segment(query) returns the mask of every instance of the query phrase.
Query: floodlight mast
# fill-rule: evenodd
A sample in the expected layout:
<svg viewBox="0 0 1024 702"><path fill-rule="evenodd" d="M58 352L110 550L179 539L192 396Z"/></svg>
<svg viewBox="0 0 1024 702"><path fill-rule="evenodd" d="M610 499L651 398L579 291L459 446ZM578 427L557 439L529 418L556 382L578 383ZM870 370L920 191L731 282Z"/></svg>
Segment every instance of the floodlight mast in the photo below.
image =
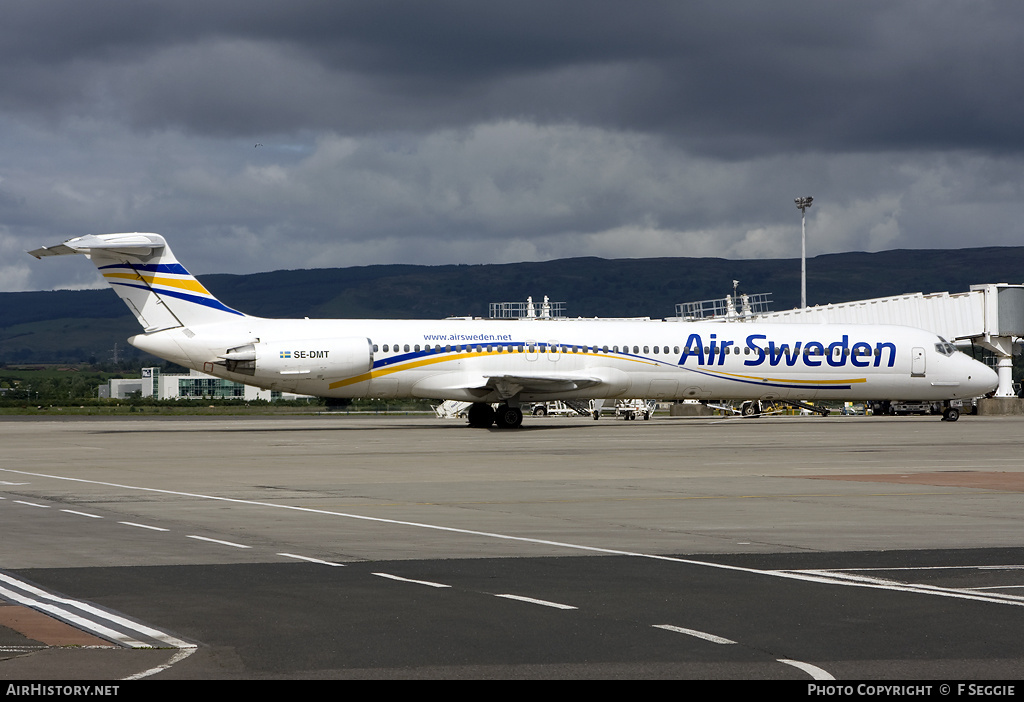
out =
<svg viewBox="0 0 1024 702"><path fill-rule="evenodd" d="M807 306L806 291L806 229L805 212L807 208L811 207L813 201L813 197L809 196L795 198L796 207L801 210L802 235L801 242L801 308L805 310Z"/></svg>

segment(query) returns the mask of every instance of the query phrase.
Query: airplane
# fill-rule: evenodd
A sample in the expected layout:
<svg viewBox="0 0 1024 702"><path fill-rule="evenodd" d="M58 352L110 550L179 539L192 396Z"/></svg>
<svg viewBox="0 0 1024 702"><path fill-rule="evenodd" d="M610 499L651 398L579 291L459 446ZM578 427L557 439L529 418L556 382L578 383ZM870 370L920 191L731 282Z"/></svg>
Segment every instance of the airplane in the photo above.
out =
<svg viewBox="0 0 1024 702"><path fill-rule="evenodd" d="M222 303L178 262L163 236L152 233L86 235L28 252L35 257L85 254L134 314L145 331L127 340L139 349L191 369L262 388L323 397L424 398L470 402L470 426L512 428L523 424L523 404L548 400L579 400L636 397L669 400L887 400L905 398L943 402L943 420L956 421L962 400L986 394L997 386L996 373L932 332L903 326L865 325L538 319L514 320L445 319L441 320L274 319L249 316Z"/></svg>

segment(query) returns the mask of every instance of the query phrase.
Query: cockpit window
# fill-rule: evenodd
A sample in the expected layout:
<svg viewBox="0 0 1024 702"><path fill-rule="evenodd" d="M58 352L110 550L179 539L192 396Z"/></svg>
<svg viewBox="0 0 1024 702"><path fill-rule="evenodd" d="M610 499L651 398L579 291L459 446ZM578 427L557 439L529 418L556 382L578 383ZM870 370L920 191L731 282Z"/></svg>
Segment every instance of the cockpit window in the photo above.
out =
<svg viewBox="0 0 1024 702"><path fill-rule="evenodd" d="M934 344L937 352L945 356L951 356L956 352L956 348L950 343L946 341L943 337L939 336L939 343Z"/></svg>

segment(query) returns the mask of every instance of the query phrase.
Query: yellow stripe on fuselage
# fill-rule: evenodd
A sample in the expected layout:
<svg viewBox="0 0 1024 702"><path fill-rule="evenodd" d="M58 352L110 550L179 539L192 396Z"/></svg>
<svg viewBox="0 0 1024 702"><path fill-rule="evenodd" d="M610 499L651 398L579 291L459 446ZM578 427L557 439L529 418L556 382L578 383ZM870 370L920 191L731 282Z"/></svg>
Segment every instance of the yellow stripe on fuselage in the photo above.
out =
<svg viewBox="0 0 1024 702"><path fill-rule="evenodd" d="M390 366L381 367L353 377L331 383L328 389L335 389L371 380L395 373L453 360L483 357L498 357L511 354L524 353L519 351L501 353L489 352L442 352L446 355L423 358ZM866 378L830 379L793 379L746 375L721 371L705 367L699 367L694 369L725 378L785 384L829 385L843 385L868 382ZM614 360L626 360L647 365L659 366L661 363L643 359L617 356ZM574 356L595 356L609 359L609 354L575 353ZM688 370L686 367L670 365L672 369Z"/></svg>
<svg viewBox="0 0 1024 702"><path fill-rule="evenodd" d="M431 357L375 369L363 374L329 384L329 389L334 389L385 376L394 373L452 360L459 360L482 357L498 357L526 353L522 351L511 351L507 352L441 352L447 355L436 357ZM578 352L572 355L579 356L588 355L606 358L608 355ZM650 365L659 365L656 363L641 359L618 359L622 360L629 360Z"/></svg>
<svg viewBox="0 0 1024 702"><path fill-rule="evenodd" d="M459 360L477 357L506 355L505 353L501 354L484 352L450 352L451 355L425 358L385 367L374 369L366 373L329 384L329 389L335 389L395 373L451 360Z"/></svg>

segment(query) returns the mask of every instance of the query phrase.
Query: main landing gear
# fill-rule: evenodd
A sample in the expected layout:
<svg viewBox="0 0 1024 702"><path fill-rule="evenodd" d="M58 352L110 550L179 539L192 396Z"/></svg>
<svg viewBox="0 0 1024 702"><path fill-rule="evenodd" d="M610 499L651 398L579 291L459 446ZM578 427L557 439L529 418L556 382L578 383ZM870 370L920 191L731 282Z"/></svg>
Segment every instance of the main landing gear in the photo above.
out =
<svg viewBox="0 0 1024 702"><path fill-rule="evenodd" d="M506 404L499 405L495 410L490 404L482 403L475 403L468 409L468 418L470 427L488 428L493 425L499 428L516 428L522 425L523 419L523 413L519 407L512 407Z"/></svg>

